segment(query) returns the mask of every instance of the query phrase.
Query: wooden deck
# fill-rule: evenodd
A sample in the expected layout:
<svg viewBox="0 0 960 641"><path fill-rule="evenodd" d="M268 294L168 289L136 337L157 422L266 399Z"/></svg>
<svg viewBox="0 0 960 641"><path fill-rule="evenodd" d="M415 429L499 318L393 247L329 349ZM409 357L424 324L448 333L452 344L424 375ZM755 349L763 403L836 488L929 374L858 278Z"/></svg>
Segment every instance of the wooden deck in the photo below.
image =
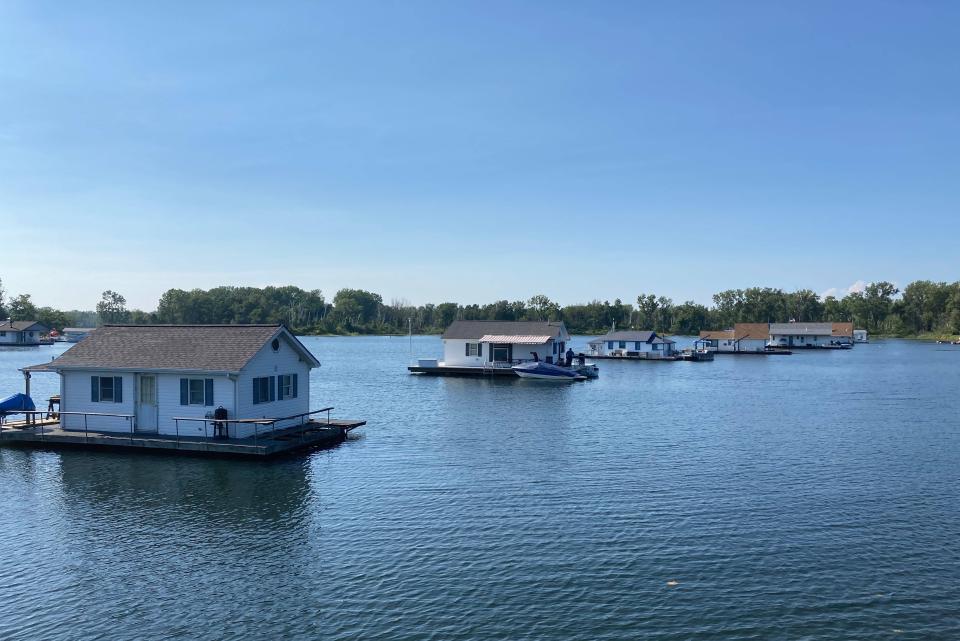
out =
<svg viewBox="0 0 960 641"><path fill-rule="evenodd" d="M264 458L315 448L328 447L344 441L351 430L366 424L366 421L350 420L311 421L304 424L249 438L204 438L133 432L129 433L64 430L57 419L44 419L28 426L25 421L5 422L0 430L0 446L16 446L50 448L80 448L104 450L127 450L161 452L202 456Z"/></svg>

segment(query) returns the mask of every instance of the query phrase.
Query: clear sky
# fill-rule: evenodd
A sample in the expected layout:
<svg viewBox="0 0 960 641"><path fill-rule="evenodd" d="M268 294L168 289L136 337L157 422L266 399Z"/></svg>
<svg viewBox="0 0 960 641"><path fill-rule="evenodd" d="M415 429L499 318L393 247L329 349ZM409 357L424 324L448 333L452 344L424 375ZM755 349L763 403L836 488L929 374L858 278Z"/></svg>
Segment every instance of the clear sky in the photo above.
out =
<svg viewBox="0 0 960 641"><path fill-rule="evenodd" d="M858 281L957 280L960 270L960 2L360 2L56 2L0 1L0 276L9 294L32 293L36 304L90 309L105 288L122 292L132 306L150 310L168 287L292 284L332 294L341 287L363 288L412 302L484 302L543 293L564 304L595 298L633 300L640 291L708 303L713 291L753 285L843 291Z"/></svg>

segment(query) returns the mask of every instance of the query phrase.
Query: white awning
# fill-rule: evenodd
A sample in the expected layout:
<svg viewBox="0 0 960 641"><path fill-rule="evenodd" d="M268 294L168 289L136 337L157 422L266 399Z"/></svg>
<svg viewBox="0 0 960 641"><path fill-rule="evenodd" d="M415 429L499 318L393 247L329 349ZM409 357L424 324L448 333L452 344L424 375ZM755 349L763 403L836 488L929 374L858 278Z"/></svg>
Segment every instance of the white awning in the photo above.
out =
<svg viewBox="0 0 960 641"><path fill-rule="evenodd" d="M505 343L514 344L541 345L545 344L551 340L551 336L515 335L484 335L478 341L482 343Z"/></svg>

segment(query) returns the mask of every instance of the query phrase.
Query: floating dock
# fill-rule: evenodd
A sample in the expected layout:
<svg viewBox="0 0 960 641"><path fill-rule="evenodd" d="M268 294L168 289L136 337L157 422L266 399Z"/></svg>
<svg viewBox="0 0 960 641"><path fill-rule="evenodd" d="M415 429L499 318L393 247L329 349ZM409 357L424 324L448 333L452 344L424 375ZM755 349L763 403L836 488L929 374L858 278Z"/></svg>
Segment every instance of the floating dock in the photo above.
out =
<svg viewBox="0 0 960 641"><path fill-rule="evenodd" d="M743 356L747 355L758 356L783 355L791 355L792 351L785 349L770 349L772 350L760 351L714 351L713 353L720 355L724 355Z"/></svg>
<svg viewBox="0 0 960 641"><path fill-rule="evenodd" d="M408 367L408 371L412 373L436 376L475 377L496 377L519 378L515 372L509 367L467 367L445 366L425 366L413 365Z"/></svg>
<svg viewBox="0 0 960 641"><path fill-rule="evenodd" d="M211 438L136 432L103 432L63 429L58 419L50 418L29 423L25 421L5 422L0 427L0 446L16 446L54 449L63 448L79 448L97 450L127 450L215 457L268 458L310 449L328 447L341 443L353 429L365 425L367 421L347 420L312 421L247 438Z"/></svg>

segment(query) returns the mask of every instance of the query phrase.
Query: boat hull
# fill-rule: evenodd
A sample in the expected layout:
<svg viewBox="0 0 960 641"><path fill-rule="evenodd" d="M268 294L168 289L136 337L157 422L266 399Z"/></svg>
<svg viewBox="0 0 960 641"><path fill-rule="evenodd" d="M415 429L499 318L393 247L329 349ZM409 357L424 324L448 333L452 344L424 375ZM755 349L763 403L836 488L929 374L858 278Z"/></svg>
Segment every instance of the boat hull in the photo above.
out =
<svg viewBox="0 0 960 641"><path fill-rule="evenodd" d="M587 377L573 370L568 370L555 365L539 362L533 363L526 363L512 367L513 372L518 376L525 379L544 380L563 382L569 382L581 380L585 380Z"/></svg>

